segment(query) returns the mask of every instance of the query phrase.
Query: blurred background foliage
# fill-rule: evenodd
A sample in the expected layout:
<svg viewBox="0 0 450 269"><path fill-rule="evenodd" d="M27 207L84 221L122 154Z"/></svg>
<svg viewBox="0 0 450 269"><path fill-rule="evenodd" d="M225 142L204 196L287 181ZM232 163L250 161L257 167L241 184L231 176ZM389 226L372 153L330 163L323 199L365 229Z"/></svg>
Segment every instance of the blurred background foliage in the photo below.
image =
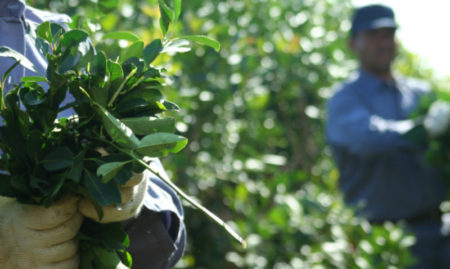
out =
<svg viewBox="0 0 450 269"><path fill-rule="evenodd" d="M245 251L218 227L187 204L185 208L189 244L179 268L403 268L414 260L407 249L415 240L398 226L388 223L376 227L354 215L354 211L344 205L337 187L338 172L334 164L324 136L325 105L335 86L357 68L357 63L346 47L352 6L349 0L228 0L216 1L197 0L183 2L183 10L179 23L171 29L173 35L204 34L219 40L222 47L220 51L194 45L192 51L181 54L160 56L154 64L166 68L170 81L166 95L183 109L177 115L177 131L191 140L188 146L182 153L163 160L172 180L240 231L249 244ZM160 38L156 0L121 0L113 12L103 15L94 0L27 0L32 6L68 14L91 31L99 47L122 58L134 44L126 41L100 41L104 32L123 30L133 32L147 45L153 38ZM396 66L401 73L432 80L433 72L421 64L418 57L402 48Z"/></svg>

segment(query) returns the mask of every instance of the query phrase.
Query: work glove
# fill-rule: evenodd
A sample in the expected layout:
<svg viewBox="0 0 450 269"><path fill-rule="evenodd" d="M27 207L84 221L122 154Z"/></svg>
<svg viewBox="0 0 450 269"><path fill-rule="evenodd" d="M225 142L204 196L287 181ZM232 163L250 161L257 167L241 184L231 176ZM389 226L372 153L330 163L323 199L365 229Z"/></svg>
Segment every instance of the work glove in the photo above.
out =
<svg viewBox="0 0 450 269"><path fill-rule="evenodd" d="M428 133L432 137L437 137L445 133L449 129L450 123L450 103L444 101L438 100L431 105L429 110L424 120L424 126Z"/></svg>
<svg viewBox="0 0 450 269"><path fill-rule="evenodd" d="M121 222L137 216L142 208L144 202L144 198L148 187L148 174L147 170L139 174L133 173L132 177L128 180L126 184L120 188L121 198L121 204L115 205L103 206L102 209L104 214L102 219L100 219L93 205L87 199L81 199L79 203L79 210L81 214L95 221L102 223Z"/></svg>
<svg viewBox="0 0 450 269"><path fill-rule="evenodd" d="M29 205L18 203L15 199L0 197L0 269L75 269L79 267L78 242L74 239L77 234L82 223L82 217L77 211L78 198L72 197L65 198L51 206L47 208L43 206Z"/></svg>

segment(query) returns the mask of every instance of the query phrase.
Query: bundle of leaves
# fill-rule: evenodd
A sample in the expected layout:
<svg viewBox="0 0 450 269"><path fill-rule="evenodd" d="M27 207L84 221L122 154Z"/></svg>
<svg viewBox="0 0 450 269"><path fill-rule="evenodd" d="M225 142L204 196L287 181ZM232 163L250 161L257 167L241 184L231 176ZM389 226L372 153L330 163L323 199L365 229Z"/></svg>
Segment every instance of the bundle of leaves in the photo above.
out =
<svg viewBox="0 0 450 269"><path fill-rule="evenodd" d="M150 168L151 157L161 157L180 151L187 143L187 139L174 133L175 119L165 116L165 112L179 109L176 104L166 100L163 95L164 79L161 74L162 70L150 65L161 51L186 46L188 39L218 48L218 43L203 36L192 36L164 42L157 38L147 46L129 48L134 50L141 49L140 53L127 53L130 57L114 60L107 57L104 52L96 49L85 31L77 29L67 29L58 24L44 22L36 30L36 46L47 59L48 65L45 76L24 77L19 85L15 85L4 95L7 79L10 72L20 64L26 68L37 72L32 63L19 53L8 47L0 47L0 57L11 57L17 62L4 73L0 86L1 94L0 114L4 121L0 129L0 147L2 151L0 169L6 173L0 174L0 195L17 198L18 202L48 206L65 196L79 195L89 200L95 207L100 218L102 217L102 206L121 204L120 186L125 184L134 172L139 173L146 169L158 174ZM82 268L113 268L120 264L131 266L132 260L126 249L130 241L119 223L104 225L86 219L79 233ZM169 7L165 1L160 1L162 32L166 34L170 23L176 20L180 12L181 0ZM127 33L115 33L109 37L126 38ZM163 179L178 192L185 196L174 184ZM60 112L73 116L58 118ZM73 100L68 103L64 100Z"/></svg>
<svg viewBox="0 0 450 269"><path fill-rule="evenodd" d="M180 150L187 144L187 139L174 134L174 119L162 116L164 111L178 109L177 105L165 100L161 92L164 81L159 70L149 65L162 49L161 40L156 40L144 49L144 59L133 57L121 63L108 59L102 51L96 51L85 32L78 30L65 31L61 25L45 22L38 27L36 40L40 50L49 60L46 77L26 77L2 98L0 113L5 123L0 128L1 147L3 154L0 163L0 168L8 173L0 176L0 195L4 196L15 197L19 202L49 206L55 201L66 195L81 195L88 199L96 208L101 218L101 206L121 204L121 197L119 187L127 182L133 172L140 173L148 164L143 157L161 157ZM2 54L16 58L17 63L4 74L2 90L9 72L20 62L27 62L22 56L8 48L2 48ZM70 109L75 116L57 119L58 113ZM73 96L73 101L65 105L61 104L69 94ZM124 250L127 245L123 236L118 249ZM101 156L99 148L108 152L108 156ZM44 89L42 83L47 84L49 89ZM34 69L28 63L27 68Z"/></svg>

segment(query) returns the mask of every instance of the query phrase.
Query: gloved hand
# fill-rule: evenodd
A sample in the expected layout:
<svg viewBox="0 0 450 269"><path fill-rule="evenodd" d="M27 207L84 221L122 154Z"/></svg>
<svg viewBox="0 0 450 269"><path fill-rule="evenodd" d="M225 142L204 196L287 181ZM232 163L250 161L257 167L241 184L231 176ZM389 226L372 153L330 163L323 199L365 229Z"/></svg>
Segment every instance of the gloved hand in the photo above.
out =
<svg viewBox="0 0 450 269"><path fill-rule="evenodd" d="M15 199L0 197L0 268L5 269L28 269L32 268L39 269L55 269L59 268L64 269L75 269L79 267L78 243L74 238L77 234L82 222L82 217L77 211L77 206L78 198L73 197L65 198L48 208L42 206L26 205L18 203Z"/></svg>
<svg viewBox="0 0 450 269"><path fill-rule="evenodd" d="M111 205L102 207L104 215L102 219L100 220L94 207L87 199L81 199L79 203L79 210L81 214L98 222L103 223L118 222L126 220L136 216L139 214L144 202L144 198L148 187L148 176L146 170L142 173L133 175L124 186L120 188L122 203L119 205Z"/></svg>
<svg viewBox="0 0 450 269"><path fill-rule="evenodd" d="M450 123L450 103L444 101L438 100L431 105L429 110L424 120L424 126L428 133L432 137L437 137L445 133L449 129Z"/></svg>

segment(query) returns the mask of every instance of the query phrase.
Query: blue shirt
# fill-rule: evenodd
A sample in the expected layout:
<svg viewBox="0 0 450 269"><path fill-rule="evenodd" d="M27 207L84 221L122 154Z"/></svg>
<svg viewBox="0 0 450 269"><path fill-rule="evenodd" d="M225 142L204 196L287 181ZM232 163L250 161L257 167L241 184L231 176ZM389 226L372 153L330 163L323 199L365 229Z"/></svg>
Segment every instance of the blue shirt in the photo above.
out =
<svg viewBox="0 0 450 269"><path fill-rule="evenodd" d="M441 174L427 166L424 157L424 149L419 148L405 140L402 135L415 125L407 116L413 111L422 95L430 91L430 87L423 82L408 78L396 77L394 82L390 84L360 69L356 74L341 86L328 103L328 117L326 125L327 138L332 150L340 172L339 184L347 203L357 206L361 214L371 220L394 220L417 216L432 209L436 209L444 198L446 190Z"/></svg>
<svg viewBox="0 0 450 269"><path fill-rule="evenodd" d="M168 246L164 248L171 251L165 254L160 251L155 254L147 251L146 256L140 257L134 257L137 263L141 260L146 260L150 257L154 266L159 268L172 267L181 257L184 250L186 233L183 221L184 216L181 202L175 192L154 174L148 172L149 188L144 203L146 210L157 213L161 218L164 227L167 231L167 235L155 231L156 223L152 229L154 218L149 223L144 216L138 218L133 225L141 228L133 233L138 237L144 234L151 234L154 238L151 242L157 242L157 247L141 244L140 248L144 250L139 253L145 253L145 249L149 250L163 248L163 244ZM26 6L23 0L0 0L0 46L7 46L25 55L34 65L38 72L46 74L47 63L45 57L35 48L35 28L44 21L51 21L65 26L71 19L66 15L53 13L36 9ZM23 76L32 76L39 75L18 65L11 73L7 81L6 90L10 89L12 85L18 84ZM11 59L0 57L0 77L15 61ZM162 176L169 180L160 161L156 159L150 166ZM66 110L58 115L67 117L73 114L73 110ZM69 103L74 99L68 94L62 105ZM142 223L148 225L143 227ZM147 267L135 267L139 268L149 268ZM162 264L157 266L154 264Z"/></svg>

